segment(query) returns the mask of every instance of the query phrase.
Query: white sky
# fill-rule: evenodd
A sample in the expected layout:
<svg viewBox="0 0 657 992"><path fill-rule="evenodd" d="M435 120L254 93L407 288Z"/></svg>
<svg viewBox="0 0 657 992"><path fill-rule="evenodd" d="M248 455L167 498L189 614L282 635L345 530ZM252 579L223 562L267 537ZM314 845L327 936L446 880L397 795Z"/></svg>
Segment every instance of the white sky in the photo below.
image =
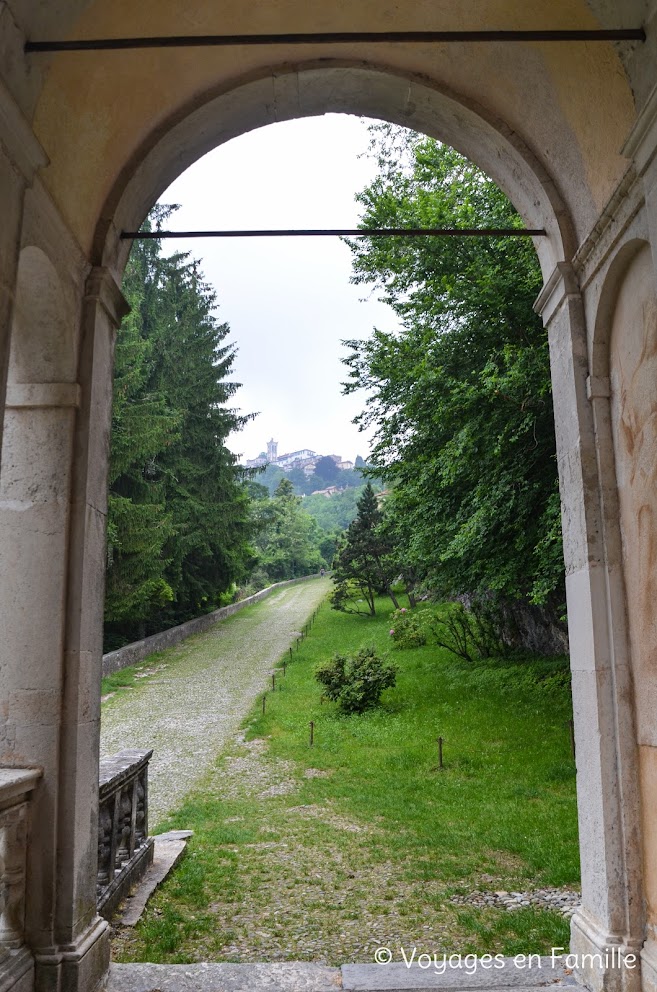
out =
<svg viewBox="0 0 657 992"><path fill-rule="evenodd" d="M347 373L339 358L346 353L340 339L367 337L374 325L386 330L398 326L392 310L372 297L362 301L369 289L350 285L351 251L338 238L208 239L164 242L165 250L189 251L200 260L203 273L216 290L220 306L218 317L231 325L231 340L239 346L232 379L243 384L234 402L244 412L260 412L258 418L228 440L229 448L246 458L256 457L271 436L279 442L279 454L305 447L353 460L357 454L367 457L369 439L350 423L363 406L361 395L342 397L340 385ZM276 124L243 135L210 152L174 182L160 200L182 205L169 222L173 229L222 229L356 227L360 215L353 196L375 176L376 164L369 158L358 158L368 147L367 120L333 114Z"/></svg>

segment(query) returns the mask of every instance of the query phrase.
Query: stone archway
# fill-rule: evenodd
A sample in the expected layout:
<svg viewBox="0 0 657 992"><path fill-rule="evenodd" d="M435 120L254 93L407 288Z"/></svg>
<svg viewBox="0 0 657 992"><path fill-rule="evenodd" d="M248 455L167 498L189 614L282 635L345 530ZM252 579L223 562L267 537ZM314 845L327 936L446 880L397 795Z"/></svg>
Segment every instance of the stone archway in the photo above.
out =
<svg viewBox="0 0 657 992"><path fill-rule="evenodd" d="M637 955L643 940L637 822L636 775L632 757L631 704L622 682L609 667L609 642L613 621L605 581L605 550L600 538L600 513L592 412L586 396L586 325L576 276L567 260L575 243L574 226L554 181L517 135L509 135L501 124L478 115L476 108L418 79L411 79L370 66L327 64L282 69L215 95L147 142L113 190L103 210L94 242L97 261L119 278L130 245L119 238L120 230L136 229L153 201L186 166L214 146L247 130L278 120L327 112L357 112L403 124L448 141L486 170L509 195L529 226L545 226L549 236L536 244L547 285L537 304L550 332L562 495L567 543L568 598L574 620L573 683L578 744L579 797L584 908L573 922L573 949L580 955L603 954L611 947L620 955ZM585 965L580 974L593 988L632 988L639 973L618 966ZM630 773L621 790L620 772ZM622 790L625 804L617 802Z"/></svg>
<svg viewBox="0 0 657 992"><path fill-rule="evenodd" d="M294 50L280 52L273 66L252 53L224 58L219 68L210 57L174 59L181 80L156 53L135 65L123 59L124 76L102 60L95 63L54 59L39 73L21 75L20 59L7 68L19 103L35 130L18 113L0 118L1 133L28 183L42 169L22 214L23 186L12 175L10 228L56 268L57 249L40 228L41 220L53 217L67 242L64 253L81 257L67 319L75 330L75 381L62 374L54 383L80 387L55 407L67 421L66 507L56 526L57 557L65 572L66 589L40 645L44 679L50 679L53 737L29 731L27 761L47 767L41 795L54 797L53 827L41 847L31 847L27 939L35 955L40 986L87 990L94 988L107 962L107 933L94 917L98 712L94 696L99 676L106 476L113 334L124 310L118 284L129 246L119 239L120 229L134 229L167 183L205 150L245 130L280 119L339 110L386 118L448 140L493 176L532 226L545 226L550 236L538 245L546 286L537 304L550 333L566 544L578 758L584 909L574 922L575 950L636 952L643 940L642 882L632 690L626 675L625 602L614 588L614 565L604 541L605 483L595 442L595 409L605 390L590 371L587 325L597 309L599 291L586 282L584 310L580 288L589 277L587 260L596 252L589 232L605 229L629 199L620 147L636 115L621 61L610 46L578 62L563 54L524 49L515 61L505 53L441 53L440 65L429 51L389 52L377 62L373 52L346 51L344 60L310 46L302 63ZM109 6L98 0L92 4L57 4L57 10L79 19L78 30L100 33L114 24ZM29 714L29 650L23 643L8 682L15 714ZM582 975L596 990L636 987L639 972L592 967ZM150 13L163 34L174 21L176 5L147 1L121 8L142 23ZM251 26L251 6L226 4L222 11L232 24ZM41 443L35 465L25 474L25 485L44 486L38 468L47 463ZM638 92L647 93L646 62L626 56L625 64L637 70ZM562 14L589 22L586 6L564 0ZM290 2L285 8L284 25L302 25L304 10ZM36 563L48 560L48 544L41 534L30 553ZM53 340L37 309L31 315L37 339ZM48 593L39 591L35 609L47 609ZM50 286L47 264L34 278ZM526 15L531 22L543 15L540 3ZM2 287L0 315L11 310ZM11 304L15 279L7 262ZM20 38L20 17L9 33ZM378 18L378 4L372 4L368 17ZM193 28L205 24L205 8ZM1 509L16 512L6 498ZM60 337L62 356L70 346ZM528 99L537 111L527 116ZM645 120L639 134L651 133Z"/></svg>
<svg viewBox="0 0 657 992"><path fill-rule="evenodd" d="M282 66L251 80L236 79L232 85L176 114L168 126L149 135L110 193L102 210L93 242L96 264L108 266L120 278L130 246L117 240L121 230L136 230L151 206L177 176L208 151L239 134L280 121L329 113L357 114L400 124L446 142L474 161L497 182L512 201L530 228L546 228L549 237L534 239L545 277L575 249L575 236L572 222L556 184L518 134L509 133L500 120L487 119L482 108L471 102L464 104L450 93L429 84L428 80L391 72L377 65L347 64L326 60L322 65Z"/></svg>

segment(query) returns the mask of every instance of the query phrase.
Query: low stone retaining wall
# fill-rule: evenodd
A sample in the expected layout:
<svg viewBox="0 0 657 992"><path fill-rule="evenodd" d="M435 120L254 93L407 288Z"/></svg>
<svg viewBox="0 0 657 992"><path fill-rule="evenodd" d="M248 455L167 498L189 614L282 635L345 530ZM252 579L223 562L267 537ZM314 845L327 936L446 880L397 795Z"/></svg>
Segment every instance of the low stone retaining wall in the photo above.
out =
<svg viewBox="0 0 657 992"><path fill-rule="evenodd" d="M125 667L136 664L151 654L176 645L191 635L206 631L214 625L244 608L265 598L277 589L318 578L317 574L284 581L272 585L245 599L202 616L144 639L124 646L103 656L102 674L106 676Z"/></svg>

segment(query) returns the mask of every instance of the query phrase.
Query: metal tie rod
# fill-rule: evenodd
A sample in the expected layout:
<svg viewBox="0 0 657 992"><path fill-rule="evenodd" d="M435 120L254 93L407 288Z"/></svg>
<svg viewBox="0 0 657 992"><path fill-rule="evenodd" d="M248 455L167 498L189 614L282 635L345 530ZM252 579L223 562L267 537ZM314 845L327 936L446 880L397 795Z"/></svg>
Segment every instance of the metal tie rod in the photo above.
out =
<svg viewBox="0 0 657 992"><path fill-rule="evenodd" d="M546 229L506 228L407 228L350 229L339 229L209 230L171 231L164 230L148 231L122 231L119 238L123 240L141 240L215 238L295 237L388 237L392 236L421 237L542 237L547 235Z"/></svg>
<svg viewBox="0 0 657 992"><path fill-rule="evenodd" d="M620 29L485 30L435 31L358 31L255 34L185 35L142 37L27 41L24 47L26 53L93 51L115 51L133 49L156 49L169 48L255 46L357 43L403 43L536 42L580 42L645 41L646 37L643 27Z"/></svg>

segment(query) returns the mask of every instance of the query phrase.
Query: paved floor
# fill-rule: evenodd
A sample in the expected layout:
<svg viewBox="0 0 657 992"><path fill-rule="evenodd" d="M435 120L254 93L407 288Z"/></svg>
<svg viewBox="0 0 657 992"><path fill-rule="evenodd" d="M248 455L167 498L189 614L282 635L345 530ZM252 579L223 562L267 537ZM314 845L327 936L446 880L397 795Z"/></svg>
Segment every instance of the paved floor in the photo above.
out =
<svg viewBox="0 0 657 992"><path fill-rule="evenodd" d="M336 992L339 988L346 992L429 992L434 989L443 992L537 992L548 987L556 992L561 989L573 990L577 983L558 961L554 962L548 957L539 959L535 954L531 966L518 965L517 959L505 958L502 968L482 966L481 958L474 966L465 962L459 967L447 967L442 973L439 968L397 963L386 965L346 965L341 968L332 968L299 962L292 963L250 964L207 963L183 965L112 965L105 992Z"/></svg>
<svg viewBox="0 0 657 992"><path fill-rule="evenodd" d="M220 749L239 726L255 699L267 686L270 673L310 615L325 597L330 587L330 579L316 579L285 588L252 607L223 621L211 630L162 653L149 667L136 688L109 699L103 705L101 727L101 756L108 756L125 748L154 748L149 768L149 826L151 830L171 811L175 809L196 781L202 778Z"/></svg>

